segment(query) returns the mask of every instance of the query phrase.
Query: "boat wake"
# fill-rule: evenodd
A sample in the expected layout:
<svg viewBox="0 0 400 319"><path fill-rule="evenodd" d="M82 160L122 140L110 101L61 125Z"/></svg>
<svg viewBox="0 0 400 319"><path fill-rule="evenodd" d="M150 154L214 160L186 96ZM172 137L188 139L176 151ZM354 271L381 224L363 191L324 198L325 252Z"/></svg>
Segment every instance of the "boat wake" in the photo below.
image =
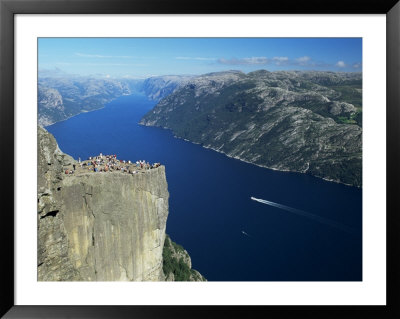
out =
<svg viewBox="0 0 400 319"><path fill-rule="evenodd" d="M266 200L260 199L254 197L250 197L252 200L271 206L287 211L300 216L306 217L310 219L330 226L350 234L354 234L355 230L351 228L334 221L314 214L304 211L287 206L277 203Z"/></svg>
<svg viewBox="0 0 400 319"><path fill-rule="evenodd" d="M252 236L249 235L249 234L242 230L243 231L241 231L243 235L244 235L251 238Z"/></svg>

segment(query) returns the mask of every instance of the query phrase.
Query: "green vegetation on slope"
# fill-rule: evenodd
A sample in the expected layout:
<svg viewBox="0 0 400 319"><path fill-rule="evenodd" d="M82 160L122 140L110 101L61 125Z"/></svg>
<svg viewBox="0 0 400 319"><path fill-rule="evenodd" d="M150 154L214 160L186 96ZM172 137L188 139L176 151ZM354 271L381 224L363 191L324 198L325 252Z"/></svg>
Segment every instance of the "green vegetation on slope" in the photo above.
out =
<svg viewBox="0 0 400 319"><path fill-rule="evenodd" d="M172 241L168 235L166 235L163 251L163 272L167 278L173 274L174 281L205 281L205 278L196 271L191 268L190 257L182 246Z"/></svg>

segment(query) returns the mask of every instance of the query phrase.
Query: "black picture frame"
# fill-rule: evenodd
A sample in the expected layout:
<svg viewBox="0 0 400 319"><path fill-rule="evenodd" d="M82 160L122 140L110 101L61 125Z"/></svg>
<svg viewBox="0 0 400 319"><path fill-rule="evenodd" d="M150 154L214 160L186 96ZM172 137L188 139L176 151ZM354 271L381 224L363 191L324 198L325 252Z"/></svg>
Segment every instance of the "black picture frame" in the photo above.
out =
<svg viewBox="0 0 400 319"><path fill-rule="evenodd" d="M400 318L399 271L398 249L400 228L399 221L398 187L400 158L398 137L400 137L400 73L400 4L397 0L381 1L365 0L345 1L341 0L268 2L258 3L252 0L248 0L244 3L232 3L206 0L199 2L176 0L99 0L0 0L0 118L0 167L4 168L1 173L2 177L1 205L2 209L1 222L2 228L0 232L2 246L1 261L1 303L0 314L6 318L173 318L203 318L208 317L223 318L257 316L275 318ZM14 14L38 14L149 14L227 14L231 13L262 14L385 14L387 19L387 117L386 121L387 127L387 171L387 302L386 306L192 306L16 306L14 302L14 177L15 171L14 158Z"/></svg>

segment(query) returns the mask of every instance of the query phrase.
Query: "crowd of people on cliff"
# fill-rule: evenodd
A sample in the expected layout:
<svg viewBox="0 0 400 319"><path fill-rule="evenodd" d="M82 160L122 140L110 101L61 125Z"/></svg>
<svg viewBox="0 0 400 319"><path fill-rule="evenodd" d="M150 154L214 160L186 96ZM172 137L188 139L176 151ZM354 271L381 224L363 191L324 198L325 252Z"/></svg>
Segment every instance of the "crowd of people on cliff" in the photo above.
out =
<svg viewBox="0 0 400 319"><path fill-rule="evenodd" d="M134 163L129 160L128 161L122 160L117 159L117 155L103 155L101 152L99 156L89 157L87 161L83 161L79 158L78 162L81 169L86 169L95 172L107 172L118 171L127 173L132 174L136 174L140 170L150 170L158 167L162 164L156 163L151 164L143 160L139 160ZM76 170L76 164L73 164L73 170L69 169L65 170L65 174L73 174Z"/></svg>

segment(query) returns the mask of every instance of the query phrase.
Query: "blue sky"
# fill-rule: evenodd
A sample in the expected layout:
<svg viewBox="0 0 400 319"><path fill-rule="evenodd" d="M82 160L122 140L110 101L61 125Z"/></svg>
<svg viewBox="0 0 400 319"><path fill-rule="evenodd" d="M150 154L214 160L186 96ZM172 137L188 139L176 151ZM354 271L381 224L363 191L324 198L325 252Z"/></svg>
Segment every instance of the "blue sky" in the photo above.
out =
<svg viewBox="0 0 400 319"><path fill-rule="evenodd" d="M327 70L331 71L360 72L362 68L362 38L357 38L39 38L38 43L38 56L39 70L52 70L85 76L94 75L112 77L145 77L159 75L186 74L200 74L228 70L239 70L246 72L262 69L271 70Z"/></svg>

